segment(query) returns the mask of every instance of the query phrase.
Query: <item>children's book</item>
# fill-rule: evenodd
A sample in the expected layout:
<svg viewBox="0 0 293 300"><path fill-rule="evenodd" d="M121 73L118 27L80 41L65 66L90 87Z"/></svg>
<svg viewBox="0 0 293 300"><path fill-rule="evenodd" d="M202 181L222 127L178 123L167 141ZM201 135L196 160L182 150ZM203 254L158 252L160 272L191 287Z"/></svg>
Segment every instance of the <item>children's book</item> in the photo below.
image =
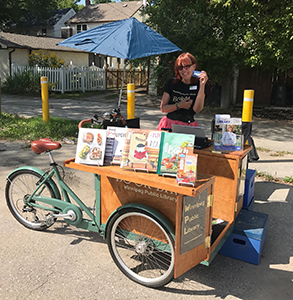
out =
<svg viewBox="0 0 293 300"><path fill-rule="evenodd" d="M138 171L142 171L155 172L157 171L159 150L160 146L161 135L161 131L154 130L134 129L128 128L127 130L122 156L121 164L121 168L132 169Z"/></svg>
<svg viewBox="0 0 293 300"><path fill-rule="evenodd" d="M107 131L104 129L80 128L79 130L77 146L75 161L77 163L83 164L98 165L103 165L105 153L106 141Z"/></svg>
<svg viewBox="0 0 293 300"><path fill-rule="evenodd" d="M239 151L243 149L242 123L241 118L232 118L226 115L220 116L222 115L218 115L215 119L214 142L214 150L219 151Z"/></svg>
<svg viewBox="0 0 293 300"><path fill-rule="evenodd" d="M160 154L159 153L158 167L157 174L176 177L178 167L178 163L179 159L185 157L186 155L193 154L194 146L194 135L166 132L163 131L161 135Z"/></svg>
<svg viewBox="0 0 293 300"><path fill-rule="evenodd" d="M105 152L104 161L104 165L110 165L113 159L114 151L115 133L115 127L107 127L106 145Z"/></svg>
<svg viewBox="0 0 293 300"><path fill-rule="evenodd" d="M197 163L198 155L196 154L190 154L179 159L176 181L179 185L189 185L194 186L196 182L197 176Z"/></svg>
<svg viewBox="0 0 293 300"><path fill-rule="evenodd" d="M119 127L109 126L107 128L107 134L106 149L105 154L104 165L120 165L121 162L123 149L126 136L127 128L123 127Z"/></svg>

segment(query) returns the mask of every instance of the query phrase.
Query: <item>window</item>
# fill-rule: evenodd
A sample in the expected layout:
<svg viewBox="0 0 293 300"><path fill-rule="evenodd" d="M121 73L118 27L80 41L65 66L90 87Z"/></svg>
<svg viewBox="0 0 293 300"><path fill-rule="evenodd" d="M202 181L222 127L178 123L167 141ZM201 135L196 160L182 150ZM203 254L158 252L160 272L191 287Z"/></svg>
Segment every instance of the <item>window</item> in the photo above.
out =
<svg viewBox="0 0 293 300"><path fill-rule="evenodd" d="M84 31L88 30L87 29L87 25L85 24L81 24L83 25L78 24L77 27L77 33Z"/></svg>

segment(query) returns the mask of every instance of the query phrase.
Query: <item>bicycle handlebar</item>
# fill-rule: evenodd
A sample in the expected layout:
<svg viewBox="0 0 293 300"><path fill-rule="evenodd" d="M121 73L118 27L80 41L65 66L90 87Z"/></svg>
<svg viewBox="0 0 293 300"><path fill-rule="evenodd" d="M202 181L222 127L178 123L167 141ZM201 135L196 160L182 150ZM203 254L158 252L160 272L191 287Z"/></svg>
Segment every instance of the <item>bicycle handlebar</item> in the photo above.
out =
<svg viewBox="0 0 293 300"><path fill-rule="evenodd" d="M93 120L91 119L87 119L80 121L80 122L78 126L78 129L82 128L83 125L89 123L93 123Z"/></svg>

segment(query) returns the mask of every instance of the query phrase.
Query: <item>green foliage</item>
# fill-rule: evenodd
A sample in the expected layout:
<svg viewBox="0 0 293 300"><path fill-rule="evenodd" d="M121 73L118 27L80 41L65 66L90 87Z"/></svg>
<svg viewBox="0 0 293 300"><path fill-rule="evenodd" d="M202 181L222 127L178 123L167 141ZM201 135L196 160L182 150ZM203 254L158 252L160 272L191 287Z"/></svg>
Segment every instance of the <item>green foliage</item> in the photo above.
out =
<svg viewBox="0 0 293 300"><path fill-rule="evenodd" d="M286 176L284 179L285 182L289 183L293 183L293 177Z"/></svg>
<svg viewBox="0 0 293 300"><path fill-rule="evenodd" d="M48 122L44 123L42 117L26 118L22 118L18 116L5 113L0 114L0 138L6 139L17 140L27 140L31 141L45 137L54 140L61 140L65 137L72 138L77 138L78 126L79 121L75 120L68 120L54 117L50 117Z"/></svg>
<svg viewBox="0 0 293 300"><path fill-rule="evenodd" d="M29 65L32 66L39 65L37 66L41 67L60 68L63 64L64 66L65 61L58 58L54 52L53 53L49 50L40 50L36 51L32 51L32 52L29 56Z"/></svg>
<svg viewBox="0 0 293 300"><path fill-rule="evenodd" d="M0 19L0 29L8 29L12 26L19 29L19 31L24 31L25 29L32 20L37 20L41 24L45 22L51 16L51 12L57 8L57 0L20 0L16 1L6 0L1 0Z"/></svg>
<svg viewBox="0 0 293 300"><path fill-rule="evenodd" d="M255 14L254 27L249 29L244 39L245 47L249 50L246 59L246 63L251 66L260 66L267 70L274 70L275 68L281 71L287 70L291 67L293 67L293 58L292 54L293 48L293 9L291 0L279 0L277 1L255 1L254 9L256 10L257 14Z"/></svg>
<svg viewBox="0 0 293 300"><path fill-rule="evenodd" d="M93 5L94 4L105 3L113 2L110 0L92 0Z"/></svg>
<svg viewBox="0 0 293 300"><path fill-rule="evenodd" d="M59 0L57 3L57 8L59 9L72 8L76 11L74 12L78 12L79 8L79 5L77 3L80 1L78 0Z"/></svg>
<svg viewBox="0 0 293 300"><path fill-rule="evenodd" d="M272 0L268 1L258 0L213 0L209 1L201 0L194 1L190 0L152 0L147 8L148 25L167 38L179 47L185 52L187 51L193 54L197 60L199 69L203 69L207 71L213 83L220 82L222 78L232 73L235 67L260 67L264 70L286 70L293 66L293 15L292 0ZM168 69L169 59L160 61Z"/></svg>
<svg viewBox="0 0 293 300"><path fill-rule="evenodd" d="M12 76L7 77L5 82L3 84L3 92L10 94L18 94L22 95L27 94L35 94L39 92L40 90L40 77L39 75L35 75L32 71L25 71L21 73L16 73Z"/></svg>

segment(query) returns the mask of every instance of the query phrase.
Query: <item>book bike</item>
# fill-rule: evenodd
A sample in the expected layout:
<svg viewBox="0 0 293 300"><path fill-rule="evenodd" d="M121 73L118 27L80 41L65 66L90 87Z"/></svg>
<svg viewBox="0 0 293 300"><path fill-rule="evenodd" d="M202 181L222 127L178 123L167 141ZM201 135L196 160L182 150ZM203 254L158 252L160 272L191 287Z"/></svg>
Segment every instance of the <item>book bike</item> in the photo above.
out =
<svg viewBox="0 0 293 300"><path fill-rule="evenodd" d="M50 170L45 172L38 168L31 166L20 167L10 173L7 178L5 193L8 208L17 221L27 228L40 231L45 230L53 225L57 219L63 219L67 224L92 231L98 233L106 239L109 251L118 268L130 279L140 284L150 287L158 287L166 284L172 280L174 275L174 242L175 236L174 227L161 213L149 206L137 203L127 203L113 211L105 224L101 224L101 201L99 194L100 175L94 174L95 179L96 195L95 207L89 208L84 203L71 189L64 181L60 167L53 158L52 151L61 148L61 143L45 138L31 142L31 149L37 154L47 153L50 160ZM121 116L119 109L109 114L102 120L104 126L115 123L122 127L126 120ZM94 119L83 120L79 124L80 129L83 124L91 122L95 124L102 123L95 115Z"/></svg>

